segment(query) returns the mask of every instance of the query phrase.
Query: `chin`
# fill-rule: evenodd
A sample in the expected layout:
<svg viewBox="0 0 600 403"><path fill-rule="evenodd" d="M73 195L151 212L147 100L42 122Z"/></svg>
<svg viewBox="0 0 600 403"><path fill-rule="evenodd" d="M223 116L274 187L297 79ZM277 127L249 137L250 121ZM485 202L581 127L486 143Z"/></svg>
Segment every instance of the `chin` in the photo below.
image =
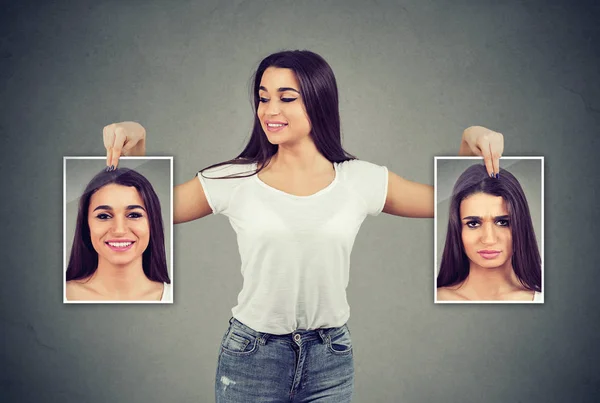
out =
<svg viewBox="0 0 600 403"><path fill-rule="evenodd" d="M113 256L109 257L105 257L106 259L111 265L116 266L124 266L129 264L135 261L136 260L143 258L140 254L139 256L129 256L115 257Z"/></svg>
<svg viewBox="0 0 600 403"><path fill-rule="evenodd" d="M284 136L271 136L267 135L266 137L269 143L273 145L280 145L286 143L288 139Z"/></svg>
<svg viewBox="0 0 600 403"><path fill-rule="evenodd" d="M506 262L506 260L490 261L491 260L478 259L478 260L474 262L481 267L489 269L493 269L498 268L505 266Z"/></svg>

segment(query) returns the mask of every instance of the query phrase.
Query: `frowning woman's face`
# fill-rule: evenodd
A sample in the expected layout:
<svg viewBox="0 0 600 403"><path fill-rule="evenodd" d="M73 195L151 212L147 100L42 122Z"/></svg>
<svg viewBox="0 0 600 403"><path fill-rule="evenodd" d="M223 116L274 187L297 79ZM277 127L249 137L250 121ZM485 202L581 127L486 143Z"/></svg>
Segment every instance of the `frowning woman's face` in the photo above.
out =
<svg viewBox="0 0 600 403"><path fill-rule="evenodd" d="M146 208L140 195L136 188L114 184L109 184L99 189L91 196L88 214L88 221L92 245L98 254L99 263L103 260L117 266L126 265L138 259L142 260L142 255L148 246L150 237L149 223Z"/></svg>
<svg viewBox="0 0 600 403"><path fill-rule="evenodd" d="M460 216L462 231L462 240L465 252L471 263L483 268L512 267L512 235L508 210L505 201L502 197L481 193L476 193L464 199L460 206Z"/></svg>

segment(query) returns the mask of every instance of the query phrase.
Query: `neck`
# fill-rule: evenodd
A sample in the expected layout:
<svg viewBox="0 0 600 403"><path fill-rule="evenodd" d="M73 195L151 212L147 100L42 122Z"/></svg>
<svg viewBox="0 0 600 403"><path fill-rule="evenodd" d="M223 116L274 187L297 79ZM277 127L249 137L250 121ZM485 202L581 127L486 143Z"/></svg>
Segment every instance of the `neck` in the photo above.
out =
<svg viewBox="0 0 600 403"><path fill-rule="evenodd" d="M332 163L328 160L317 150L316 146L312 140L307 140L300 144L288 145L285 144L279 145L278 150L271 160L269 166L288 171L301 171L306 172L321 171L332 167Z"/></svg>
<svg viewBox="0 0 600 403"><path fill-rule="evenodd" d="M125 265L114 265L99 256L98 268L90 280L98 291L103 295L115 297L115 299L126 299L129 297L133 297L150 282L143 271L142 260L141 255L139 258Z"/></svg>
<svg viewBox="0 0 600 403"><path fill-rule="evenodd" d="M478 299L493 299L501 294L522 288L513 270L512 265L510 261L499 267L493 268L485 268L471 262L469 274L462 287L466 291L472 292Z"/></svg>

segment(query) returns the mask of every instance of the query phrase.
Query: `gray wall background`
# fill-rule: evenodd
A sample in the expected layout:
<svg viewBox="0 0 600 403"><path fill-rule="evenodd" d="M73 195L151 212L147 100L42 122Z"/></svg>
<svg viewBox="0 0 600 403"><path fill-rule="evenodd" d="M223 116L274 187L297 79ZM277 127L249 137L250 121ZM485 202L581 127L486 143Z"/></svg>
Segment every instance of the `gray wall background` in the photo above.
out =
<svg viewBox="0 0 600 403"><path fill-rule="evenodd" d="M437 216L434 221L435 229L437 235L436 252L435 277L437 277L445 244L449 217L449 208L453 188L459 176L470 166L476 164L483 164L483 160L465 159L437 159L437 181L436 185L437 205ZM542 254L542 210L542 160L500 158L500 167L511 173L519 182L526 197L539 250Z"/></svg>
<svg viewBox="0 0 600 403"><path fill-rule="evenodd" d="M218 347L242 282L234 233L224 216L213 216L174 228L175 305L62 305L62 176L63 155L103 155L102 126L127 119L141 121L148 129L147 155L174 155L175 184L193 177L198 168L235 156L247 140L252 119L248 93L249 77L261 58L283 48L307 48L322 54L332 65L339 83L345 148L362 159L383 165L408 179L433 184L433 156L457 154L462 129L477 123L506 134L505 155L545 155L546 300L541 306L433 305L433 220L396 218L384 214L366 220L353 248L349 297L356 364L356 402L593 402L600 383L597 304L599 211L597 207L600 100L599 6L596 2L538 1L283 1L22 1L3 2L0 17L0 75L2 159L3 290L0 295L1 347L0 400L12 402L211 402Z"/></svg>
<svg viewBox="0 0 600 403"><path fill-rule="evenodd" d="M133 169L145 177L151 184L160 202L164 233L164 240L169 276L173 283L171 260L171 230L172 224L171 201L171 161L167 159L141 159L124 157L120 159L119 168L128 168ZM79 201L87 185L93 177L106 167L106 159L70 159L65 160L65 176L66 208L65 225L66 229L65 260L63 271L66 271L72 247L78 210Z"/></svg>

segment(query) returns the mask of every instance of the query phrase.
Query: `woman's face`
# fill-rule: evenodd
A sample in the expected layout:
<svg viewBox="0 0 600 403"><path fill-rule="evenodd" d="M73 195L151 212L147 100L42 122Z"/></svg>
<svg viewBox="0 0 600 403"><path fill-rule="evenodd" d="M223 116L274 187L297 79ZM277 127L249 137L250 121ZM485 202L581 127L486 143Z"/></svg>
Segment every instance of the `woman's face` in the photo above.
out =
<svg viewBox="0 0 600 403"><path fill-rule="evenodd" d="M88 214L91 242L99 257L99 262L103 259L114 265L126 265L137 259L141 259L143 253L149 245L150 231L146 208L136 188L114 184L110 184L101 188L91 196Z"/></svg>
<svg viewBox="0 0 600 403"><path fill-rule="evenodd" d="M512 252L512 236L508 212L505 200L501 197L482 193L476 193L464 199L460 206L460 215L462 230L462 240L465 252L471 263L484 268L494 268L511 264Z"/></svg>
<svg viewBox="0 0 600 403"><path fill-rule="evenodd" d="M258 106L257 115L270 143L275 144L295 144L303 140L313 141L310 138L311 125L300 92L300 86L294 73L291 69L269 67L264 72L260 82L259 95L260 101Z"/></svg>

